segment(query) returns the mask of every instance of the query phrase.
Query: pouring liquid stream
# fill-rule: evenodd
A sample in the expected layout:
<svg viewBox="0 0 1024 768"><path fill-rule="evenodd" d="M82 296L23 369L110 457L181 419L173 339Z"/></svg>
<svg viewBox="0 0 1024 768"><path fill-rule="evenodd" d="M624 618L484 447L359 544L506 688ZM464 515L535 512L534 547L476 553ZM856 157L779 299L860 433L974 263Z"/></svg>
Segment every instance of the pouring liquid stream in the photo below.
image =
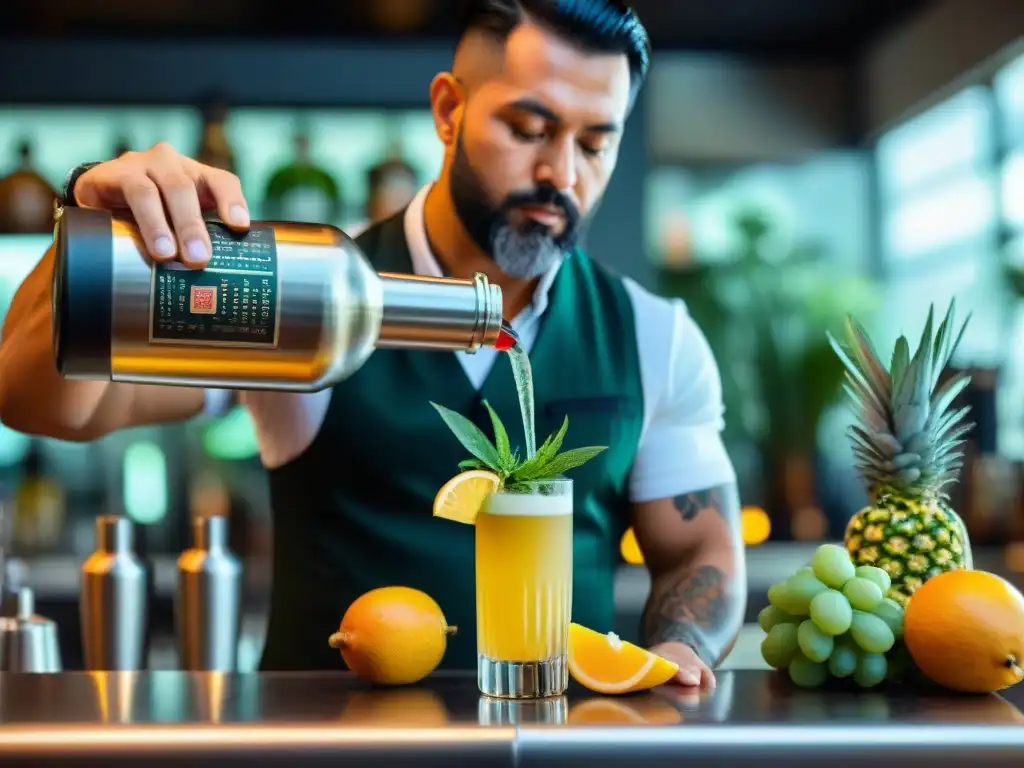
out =
<svg viewBox="0 0 1024 768"><path fill-rule="evenodd" d="M536 452L535 409L532 370L527 352L520 342L518 336L507 321L503 321L495 347L497 350L506 352L509 358L515 383L524 428L526 459L532 459Z"/></svg>

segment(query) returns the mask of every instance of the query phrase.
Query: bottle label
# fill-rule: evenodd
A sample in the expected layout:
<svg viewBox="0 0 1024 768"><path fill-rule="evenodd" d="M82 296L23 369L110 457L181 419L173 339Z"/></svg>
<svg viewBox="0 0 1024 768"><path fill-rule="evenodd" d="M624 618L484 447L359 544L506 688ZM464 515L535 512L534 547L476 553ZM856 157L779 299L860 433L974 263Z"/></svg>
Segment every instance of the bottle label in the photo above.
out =
<svg viewBox="0 0 1024 768"><path fill-rule="evenodd" d="M279 278L273 228L255 226L243 234L237 234L220 223L206 222L212 246L212 256L207 268L200 270L191 269L177 261L155 263L152 272L150 341L154 343L241 347L276 347L279 327Z"/></svg>

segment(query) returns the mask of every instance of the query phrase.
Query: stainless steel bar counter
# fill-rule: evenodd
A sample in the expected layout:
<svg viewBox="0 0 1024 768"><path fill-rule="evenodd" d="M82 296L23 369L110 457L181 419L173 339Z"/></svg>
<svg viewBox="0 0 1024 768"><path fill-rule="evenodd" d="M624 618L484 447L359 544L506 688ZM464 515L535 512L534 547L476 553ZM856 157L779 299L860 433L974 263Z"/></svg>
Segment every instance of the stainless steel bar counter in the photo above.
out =
<svg viewBox="0 0 1024 768"><path fill-rule="evenodd" d="M180 672L118 673L0 674L0 765L232 765L345 766L546 767L565 760L571 765L694 768L744 760L772 766L904 766L909 759L932 767L969 764L974 768L1024 765L1024 687L1001 696L968 697L874 692L795 691L769 671L721 671L716 693L690 696L668 688L625 697L601 697L575 687L558 699L506 703L479 697L472 674L439 673L420 686L377 690L344 673L193 674Z"/></svg>

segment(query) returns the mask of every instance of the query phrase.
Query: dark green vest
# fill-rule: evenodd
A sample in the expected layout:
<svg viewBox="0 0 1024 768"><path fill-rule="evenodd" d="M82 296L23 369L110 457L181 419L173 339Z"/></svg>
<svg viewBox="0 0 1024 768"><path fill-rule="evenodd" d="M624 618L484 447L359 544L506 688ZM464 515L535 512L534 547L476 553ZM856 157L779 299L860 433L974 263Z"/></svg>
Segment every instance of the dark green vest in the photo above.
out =
<svg viewBox="0 0 1024 768"><path fill-rule="evenodd" d="M474 390L455 354L379 349L358 373L334 387L325 423L310 448L295 460L269 473L274 515L273 589L262 669L339 669L345 664L327 642L349 604L366 591L386 585L405 585L423 590L439 603L449 623L459 626L441 666L466 670L475 667L474 528L432 518L432 498L468 455L429 404L431 400L468 416L490 435L492 430L481 401L486 398L507 425L514 444L522 441L521 419L509 362L501 355L480 391ZM530 354L534 376L538 443L558 428L567 414L570 424L563 449L602 444L610 448L584 466L569 472L575 491L573 620L603 632L614 629L613 581L620 537L629 524L628 480L640 436L643 406L632 303L620 281L577 252L567 258L553 284L548 308ZM357 240L377 271L413 272L400 214L367 231Z"/></svg>

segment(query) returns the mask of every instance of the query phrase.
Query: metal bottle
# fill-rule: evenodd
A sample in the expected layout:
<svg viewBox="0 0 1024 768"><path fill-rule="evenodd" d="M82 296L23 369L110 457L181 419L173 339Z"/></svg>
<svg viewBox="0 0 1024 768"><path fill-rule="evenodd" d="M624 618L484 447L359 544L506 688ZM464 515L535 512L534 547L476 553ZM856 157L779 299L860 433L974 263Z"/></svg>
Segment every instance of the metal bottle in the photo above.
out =
<svg viewBox="0 0 1024 768"><path fill-rule="evenodd" d="M205 270L191 270L178 262L152 263L135 222L98 210L63 208L57 211L53 304L55 357L58 369L69 378L226 388L314 391L329 387L358 370L376 347L471 351L497 343L501 326L502 294L483 274L470 279L435 278L375 272L355 242L332 226L277 222L254 222L246 235L236 234L220 223L207 222L214 255Z"/></svg>
<svg viewBox="0 0 1024 768"><path fill-rule="evenodd" d="M179 556L177 563L178 581L175 603L175 617L179 662L183 670L235 672L240 638L243 569L240 559L227 548L228 522L226 516L194 516L192 523L193 545Z"/></svg>
<svg viewBox="0 0 1024 768"><path fill-rule="evenodd" d="M102 515L95 520L97 549L83 564L81 571L80 609L85 667L89 670L139 670L145 667L144 651L148 616L147 573L144 565L134 551L134 525L128 518L114 515Z"/></svg>

